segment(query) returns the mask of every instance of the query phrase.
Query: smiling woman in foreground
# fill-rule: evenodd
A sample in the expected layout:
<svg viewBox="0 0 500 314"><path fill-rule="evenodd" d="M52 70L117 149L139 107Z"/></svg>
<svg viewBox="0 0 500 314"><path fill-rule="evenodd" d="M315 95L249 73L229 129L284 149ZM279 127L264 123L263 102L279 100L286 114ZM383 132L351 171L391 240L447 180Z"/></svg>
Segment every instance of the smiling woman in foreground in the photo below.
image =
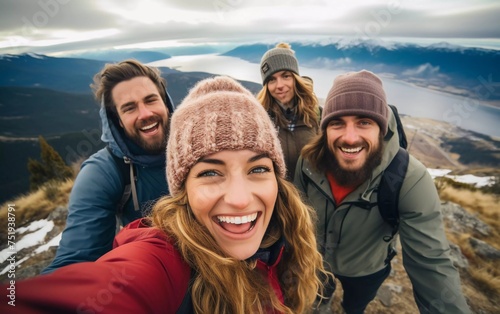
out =
<svg viewBox="0 0 500 314"><path fill-rule="evenodd" d="M199 81L173 115L167 153L167 175L171 196L160 199L154 206L151 219L138 220L125 227L116 237L114 249L95 262L82 263L64 267L51 274L16 283L16 310L36 312L128 313L302 313L311 311L318 291L322 291L322 283L318 276L325 277L321 255L317 252L312 212L301 200L297 190L285 178L286 170L282 151L273 125L267 114L251 93L234 80L226 77L218 77ZM7 309L4 302L0 307L2 311Z"/></svg>

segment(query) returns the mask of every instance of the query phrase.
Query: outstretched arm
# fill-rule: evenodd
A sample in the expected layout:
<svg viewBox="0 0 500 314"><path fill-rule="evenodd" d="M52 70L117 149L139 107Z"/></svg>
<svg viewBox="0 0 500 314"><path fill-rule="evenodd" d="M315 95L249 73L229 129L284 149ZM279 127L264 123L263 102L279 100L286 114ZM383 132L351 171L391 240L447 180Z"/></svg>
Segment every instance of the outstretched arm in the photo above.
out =
<svg viewBox="0 0 500 314"><path fill-rule="evenodd" d="M116 230L115 208L123 193L123 183L110 156L105 152L99 152L84 163L74 183L68 206L68 217L54 261L41 273L47 274L60 267L79 262L94 261L111 249Z"/></svg>
<svg viewBox="0 0 500 314"><path fill-rule="evenodd" d="M421 313L470 313L470 310L462 293L459 273L452 263L450 256L450 248L445 233L440 208L440 201L433 180L423 165L418 162L411 162L407 177L401 191L400 206L401 223L400 228L400 236L402 247L403 263L412 283L416 302Z"/></svg>
<svg viewBox="0 0 500 314"><path fill-rule="evenodd" d="M70 265L59 269L48 275L42 275L23 281L14 282L16 292L15 307L5 302L0 302L0 313L7 313L175 313L179 307L187 290L190 273L188 265L183 262L177 251L163 239L151 237L146 232L146 237L123 245L109 252L95 262L87 262ZM7 291L7 286L2 286L3 291Z"/></svg>

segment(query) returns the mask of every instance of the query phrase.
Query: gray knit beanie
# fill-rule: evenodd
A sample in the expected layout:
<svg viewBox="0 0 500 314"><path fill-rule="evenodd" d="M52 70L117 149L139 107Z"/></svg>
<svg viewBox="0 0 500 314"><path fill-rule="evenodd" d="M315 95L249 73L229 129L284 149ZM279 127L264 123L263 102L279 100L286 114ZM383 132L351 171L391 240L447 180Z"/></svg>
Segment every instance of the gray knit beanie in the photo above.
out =
<svg viewBox="0 0 500 314"><path fill-rule="evenodd" d="M381 132L385 135L387 133L388 119L388 106L386 100L386 96L381 79L370 71L363 70L359 72L350 72L337 76L334 81L333 85L328 94L325 103L322 114L321 129L324 130L330 121L335 118L348 115L361 116L370 118L377 122L380 127Z"/></svg>
<svg viewBox="0 0 500 314"><path fill-rule="evenodd" d="M269 50L265 53L261 59L260 67L263 86L270 77L270 76L277 72L286 70L291 71L299 75L299 69L298 62L295 56L294 52L291 48L289 44L285 43L278 43L276 47Z"/></svg>
<svg viewBox="0 0 500 314"><path fill-rule="evenodd" d="M284 178L286 174L286 168L280 143L277 136L277 132L264 108L249 91L236 81L228 77L219 77L204 79L196 84L172 115L169 139L167 149L167 178L171 195L176 195L185 181L189 171L200 158L224 150L240 150L247 149L261 153L266 153L273 161L279 176Z"/></svg>

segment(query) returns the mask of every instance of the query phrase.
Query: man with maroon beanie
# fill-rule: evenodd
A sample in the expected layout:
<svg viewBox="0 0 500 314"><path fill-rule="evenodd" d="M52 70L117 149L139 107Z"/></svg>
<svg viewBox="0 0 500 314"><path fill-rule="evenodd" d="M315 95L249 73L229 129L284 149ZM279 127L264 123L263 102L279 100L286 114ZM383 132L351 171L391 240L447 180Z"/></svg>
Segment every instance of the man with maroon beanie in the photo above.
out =
<svg viewBox="0 0 500 314"><path fill-rule="evenodd" d="M399 150L399 138L396 128L396 119L387 104L382 82L376 75L368 71L346 73L337 77L326 98L320 126L320 134L305 147L297 164L294 183L306 196L318 214L317 235L319 248L329 269L333 272L342 285L344 293L342 300L342 305L346 313L363 313L369 302L375 298L378 289L391 272L391 259L395 253L396 237L392 236L392 227L383 220L377 206L378 191L382 175ZM399 232L402 248L403 265L412 283L415 300L421 313L471 313L462 293L459 274L450 259L450 247L445 234L440 209L440 200L433 181L425 166L411 155L408 166L399 194L398 209L400 219ZM320 312L331 313L331 303L323 302Z"/></svg>

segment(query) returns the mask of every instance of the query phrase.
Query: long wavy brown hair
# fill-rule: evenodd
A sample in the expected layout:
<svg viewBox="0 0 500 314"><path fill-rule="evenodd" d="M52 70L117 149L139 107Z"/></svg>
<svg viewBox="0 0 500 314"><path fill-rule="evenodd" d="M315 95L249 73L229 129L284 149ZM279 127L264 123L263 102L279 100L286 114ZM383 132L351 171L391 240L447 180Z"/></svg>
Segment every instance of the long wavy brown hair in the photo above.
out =
<svg viewBox="0 0 500 314"><path fill-rule="evenodd" d="M327 156L328 147L327 140L327 135L325 130L321 130L318 134L309 141L309 143L304 146L301 151L301 155L304 160L308 160L315 171L316 170L322 172L326 171L326 164L328 163Z"/></svg>
<svg viewBox="0 0 500 314"><path fill-rule="evenodd" d="M318 100L313 90L313 86L311 82L292 72L295 82L295 98L297 102L298 114L303 120L308 127L319 127L319 109ZM279 106L271 95L267 87L267 82L257 95L257 99L263 106L273 116L276 125L282 127L287 127L288 122L283 115Z"/></svg>
<svg viewBox="0 0 500 314"><path fill-rule="evenodd" d="M257 260L238 260L225 254L206 228L196 220L189 207L189 202L184 185L176 196L166 196L159 200L152 209L152 217L153 225L162 230L173 240L184 259L197 273L192 288L192 301L196 313L266 313L274 311L285 313L306 313L311 311L315 299L323 290L323 282L319 279L332 275L324 270L321 254L317 251L314 222L316 218L313 209L303 203L298 191L291 183L277 176L278 188L278 195L270 225L261 244L262 249L268 247L283 237L286 244L281 260L278 265L278 277L284 297L283 305L264 275L260 271L255 271Z"/></svg>

